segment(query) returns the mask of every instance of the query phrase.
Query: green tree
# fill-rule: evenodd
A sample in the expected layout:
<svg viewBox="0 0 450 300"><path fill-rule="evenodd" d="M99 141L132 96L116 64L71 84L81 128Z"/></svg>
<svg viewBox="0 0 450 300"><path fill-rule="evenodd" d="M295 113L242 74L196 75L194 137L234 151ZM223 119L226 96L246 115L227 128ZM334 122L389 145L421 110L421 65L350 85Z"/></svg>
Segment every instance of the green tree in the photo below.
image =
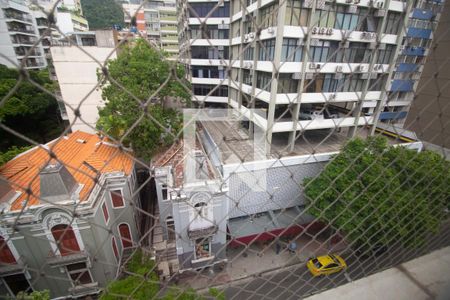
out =
<svg viewBox="0 0 450 300"><path fill-rule="evenodd" d="M123 26L124 20L124 14L120 5L114 0L81 0L81 3L84 15L88 21L90 30L101 29L105 29L112 28L113 25L118 25Z"/></svg>
<svg viewBox="0 0 450 300"><path fill-rule="evenodd" d="M20 147L13 146L7 151L3 153L0 153L0 167L7 162L12 159L19 154L28 150L32 147L31 146L27 147Z"/></svg>
<svg viewBox="0 0 450 300"><path fill-rule="evenodd" d="M58 136L63 130L62 122L59 115L57 102L54 97L39 89L32 84L26 79L24 79L12 96L7 99L0 107L0 122L37 142L42 143L48 142ZM0 99L7 95L16 85L20 76L18 70L8 68L4 65L0 65ZM35 71L28 71L29 78L41 86L52 92L56 91L56 86L55 82L51 81L47 70ZM0 151L5 151L13 146L21 146L29 144L22 139L5 131L0 128Z"/></svg>
<svg viewBox="0 0 450 300"><path fill-rule="evenodd" d="M133 128L125 138L124 142L132 147L138 156L144 159L150 159L156 150L173 142L173 137L181 128L181 115L175 110L166 108L164 104L168 98L181 100L186 102L190 100L189 85L185 78L184 69L180 66L176 66L172 70L172 63L165 59L166 54L155 49L142 40L138 40L134 45L124 47L116 59L108 62L108 74L113 80L103 80L102 85L102 96L105 101L105 107L99 109L99 119L96 127L119 140L129 129ZM153 96L148 105L143 105ZM125 90L118 86L115 82L119 83ZM153 94L159 89L157 96ZM137 126L132 126L139 120Z"/></svg>
<svg viewBox="0 0 450 300"><path fill-rule="evenodd" d="M401 147L388 146L387 141L384 137L371 137L366 140L356 139L347 143L342 150L325 168L317 178L304 180L305 192L310 206L308 212L325 223L330 224L342 231L350 241L363 249L369 249L377 244L387 245L393 242L398 242L405 246L418 246L423 245L425 234L438 231L440 223L446 218L445 208L450 204L450 163L436 153L428 151L419 152Z"/></svg>
<svg viewBox="0 0 450 300"><path fill-rule="evenodd" d="M49 300L50 298L50 294L48 290L45 290L41 291L34 291L28 294L24 292L19 292L16 297L15 299L20 300Z"/></svg>

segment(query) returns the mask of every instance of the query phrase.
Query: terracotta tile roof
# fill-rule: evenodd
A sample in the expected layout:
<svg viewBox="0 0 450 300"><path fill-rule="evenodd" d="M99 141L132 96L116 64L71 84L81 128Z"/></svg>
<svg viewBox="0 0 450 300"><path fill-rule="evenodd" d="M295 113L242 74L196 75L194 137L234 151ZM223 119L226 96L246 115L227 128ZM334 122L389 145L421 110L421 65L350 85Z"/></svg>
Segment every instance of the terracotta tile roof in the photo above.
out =
<svg viewBox="0 0 450 300"><path fill-rule="evenodd" d="M56 155L57 159L63 163L78 183L84 185L80 192L80 200L85 201L88 197L95 184L94 181L97 169L100 173L107 173L117 171L121 171L128 175L132 172L134 162L129 153L122 151L109 142L105 143L98 135L77 131L62 139L50 143L45 147L51 148ZM29 185L31 189L32 195L26 205L29 206L40 204L40 200L35 196L39 196L40 192L39 172L51 159L49 154L46 150L36 147L10 161L0 168L0 176L4 177L12 184L13 188L22 192L21 196L12 203L10 210L21 210L23 201L27 199L27 195L25 191Z"/></svg>

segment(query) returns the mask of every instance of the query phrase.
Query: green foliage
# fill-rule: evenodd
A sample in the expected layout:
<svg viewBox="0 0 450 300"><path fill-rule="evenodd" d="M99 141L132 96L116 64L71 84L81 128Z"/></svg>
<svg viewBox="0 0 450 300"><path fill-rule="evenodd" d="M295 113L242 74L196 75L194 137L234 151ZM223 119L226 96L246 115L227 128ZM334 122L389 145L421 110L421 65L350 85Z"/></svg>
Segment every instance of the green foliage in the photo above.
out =
<svg viewBox="0 0 450 300"><path fill-rule="evenodd" d="M57 102L55 98L31 84L29 80L25 79L20 84L14 94L6 100L0 108L0 122L26 136L40 143L44 143L58 136L63 130L58 110ZM18 70L8 68L4 65L0 65L0 99L7 95L16 85L20 77ZM35 71L28 71L30 79L53 93L56 89L56 83L51 81L47 70ZM25 141L0 129L0 151L4 151L13 146L22 146L28 144Z"/></svg>
<svg viewBox="0 0 450 300"><path fill-rule="evenodd" d="M100 297L100 300L116 300L123 299L125 295L128 299L143 300L151 299L170 300L205 300L205 297L198 295L196 291L191 288L187 288L172 286L164 293L158 297L159 287L159 279L157 275L154 271L155 267L154 261L144 254L141 249L138 249L130 259L126 266L125 271L126 277L112 282L108 286ZM209 296L213 297L218 300L225 300L224 293L212 287L209 291Z"/></svg>
<svg viewBox="0 0 450 300"><path fill-rule="evenodd" d="M369 248L377 244L386 245L395 241L407 246L419 246L423 244L425 235L431 232L436 232L446 215L445 208L450 204L450 163L436 153L428 151L419 152L401 147L388 146L385 137L373 137L366 140L356 139L347 143L342 151L331 161L317 178L304 180L305 193L311 207L308 212L326 223L329 223L342 230L351 241Z"/></svg>
<svg viewBox="0 0 450 300"><path fill-rule="evenodd" d="M7 151L3 153L0 153L0 166L1 166L7 162L12 159L19 154L28 150L32 147L31 146L25 147L20 147L13 146Z"/></svg>
<svg viewBox="0 0 450 300"><path fill-rule="evenodd" d="M154 266L154 262L139 249L139 250L134 253L126 267L126 273L129 275L122 279L111 282L100 297L101 300L110 300L121 299L120 295L132 295L132 299L153 299L159 290L158 279L157 273L153 272Z"/></svg>
<svg viewBox="0 0 450 300"><path fill-rule="evenodd" d="M81 0L81 3L84 15L88 21L90 30L103 29L110 29L114 25L119 25L123 26L124 20L124 14L120 5L114 0Z"/></svg>
<svg viewBox="0 0 450 300"><path fill-rule="evenodd" d="M122 50L116 59L108 62L108 73L112 78L127 90L126 92L115 83L107 80L102 82L102 97L106 102L105 107L99 109L100 117L96 126L118 140L139 120L137 124L126 137L124 142L132 146L138 157L149 160L156 150L173 142L172 134L176 134L181 129L182 123L181 116L176 110L165 108L165 103L168 98L189 101L190 97L189 91L184 88L176 78L184 80L183 85L190 86L184 79L184 69L180 66L176 66L175 71L171 71L172 67L171 63L165 59L166 55L151 47L144 40L138 40L135 45L127 46ZM148 101L152 97L151 103L146 107L142 104ZM160 89L156 95L153 94Z"/></svg>
<svg viewBox="0 0 450 300"><path fill-rule="evenodd" d="M29 294L28 294L24 292L19 292L16 297L16 299L21 300L49 300L50 298L50 294L48 290L44 290L42 291L34 291Z"/></svg>

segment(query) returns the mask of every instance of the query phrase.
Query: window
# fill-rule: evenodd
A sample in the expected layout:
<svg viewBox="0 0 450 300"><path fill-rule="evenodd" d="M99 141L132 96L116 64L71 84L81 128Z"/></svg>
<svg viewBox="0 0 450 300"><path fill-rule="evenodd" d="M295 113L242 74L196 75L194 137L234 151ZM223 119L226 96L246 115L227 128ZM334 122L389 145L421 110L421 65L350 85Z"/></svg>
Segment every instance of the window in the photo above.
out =
<svg viewBox="0 0 450 300"><path fill-rule="evenodd" d="M330 46L330 42L328 41L324 41L318 40L320 41L315 42L315 45L310 47L310 53L309 51L310 59L311 61L316 62L326 62Z"/></svg>
<svg viewBox="0 0 450 300"><path fill-rule="evenodd" d="M86 263L82 262L84 263L79 263L71 264L66 266L67 271L75 287L76 286L85 284L89 284L93 282L91 275L88 268L87 267Z"/></svg>
<svg viewBox="0 0 450 300"><path fill-rule="evenodd" d="M103 202L102 207L102 209L104 217L105 223L107 224L109 220L109 215L107 207L106 202Z"/></svg>
<svg viewBox="0 0 450 300"><path fill-rule="evenodd" d="M119 260L119 254L117 246L115 237L112 237L111 243L112 241L112 246L113 252L117 260Z"/></svg>
<svg viewBox="0 0 450 300"><path fill-rule="evenodd" d="M16 262L16 260L9 247L3 237L0 236L0 263L7 264L15 264Z"/></svg>
<svg viewBox="0 0 450 300"><path fill-rule="evenodd" d="M377 63L380 64L389 64L394 54L394 51L396 46L394 45L387 45L386 44L385 49L380 49L378 53Z"/></svg>
<svg viewBox="0 0 450 300"><path fill-rule="evenodd" d="M244 60L253 60L254 47L251 46L251 44L248 44L244 49Z"/></svg>
<svg viewBox="0 0 450 300"><path fill-rule="evenodd" d="M257 74L256 87L270 92L271 88L272 74L270 73L262 72L258 71Z"/></svg>
<svg viewBox="0 0 450 300"><path fill-rule="evenodd" d="M167 186L166 184L162 184L161 190L162 192L162 196L163 200L167 200L168 199L167 194Z"/></svg>
<svg viewBox="0 0 450 300"><path fill-rule="evenodd" d="M118 208L126 206L124 204L124 203L121 190L112 190L110 192L112 203L113 208Z"/></svg>
<svg viewBox="0 0 450 300"><path fill-rule="evenodd" d="M283 74L279 74L278 80L278 84L277 89L278 89L277 93L297 93L297 91L299 80L296 80L292 79L292 74L287 74L281 73Z"/></svg>
<svg viewBox="0 0 450 300"><path fill-rule="evenodd" d="M281 61L292 62L301 62L302 60L302 46L298 44L299 39L285 38L283 40L281 55Z"/></svg>
<svg viewBox="0 0 450 300"><path fill-rule="evenodd" d="M129 226L128 224L123 223L119 225L119 232L123 248L129 248L133 246L133 243Z"/></svg>
<svg viewBox="0 0 450 300"><path fill-rule="evenodd" d="M273 61L274 57L275 45L275 39L268 39L270 40L265 40L260 43L259 58L259 60L264 61Z"/></svg>
<svg viewBox="0 0 450 300"><path fill-rule="evenodd" d="M263 29L269 27L276 26L277 22L278 12L278 4L276 3L265 7L260 10L261 14L261 28Z"/></svg>
<svg viewBox="0 0 450 300"><path fill-rule="evenodd" d="M228 95L228 88L227 86L223 86L211 85L206 85L194 84L193 87L193 91L194 95L200 96L204 96L208 95L210 96L227 97Z"/></svg>
<svg viewBox="0 0 450 300"><path fill-rule="evenodd" d="M326 9L324 10L316 10L314 17L312 21L313 22L313 26L324 27L334 27L335 21L336 16L334 10L331 9L329 5L326 5ZM336 24L338 24L338 22L336 19Z"/></svg>
<svg viewBox="0 0 450 300"><path fill-rule="evenodd" d="M335 263L331 263L329 264L328 264L326 268L329 269L333 268L337 268L338 266L339 265Z"/></svg>
<svg viewBox="0 0 450 300"><path fill-rule="evenodd" d="M217 3L189 3L190 7L189 9L190 11L190 16L193 17L206 17L209 13L209 17L229 17L230 13L230 6L229 8L230 3L225 1L223 6L217 6Z"/></svg>
<svg viewBox="0 0 450 300"><path fill-rule="evenodd" d="M29 293L33 291L33 289L31 288L29 283L24 274L15 274L17 275L4 276L3 279L9 288L9 289L12 293L14 297L20 292L24 292Z"/></svg>
<svg viewBox="0 0 450 300"><path fill-rule="evenodd" d="M386 18L386 26L384 30L384 33L389 34L398 34L402 24L403 24L403 18L401 17L401 13L390 11L389 11Z"/></svg>
<svg viewBox="0 0 450 300"><path fill-rule="evenodd" d="M199 239L195 241L195 259L199 259L203 258L211 256L210 255L210 241L207 239Z"/></svg>
<svg viewBox="0 0 450 300"><path fill-rule="evenodd" d="M70 225L62 224L54 226L51 230L52 234L56 242L61 255L64 256L73 254L80 251L80 248L74 232Z"/></svg>
<svg viewBox="0 0 450 300"><path fill-rule="evenodd" d="M308 22L309 10L302 7L302 1L290 0L288 0L287 3L285 17L285 25L300 26L307 26Z"/></svg>

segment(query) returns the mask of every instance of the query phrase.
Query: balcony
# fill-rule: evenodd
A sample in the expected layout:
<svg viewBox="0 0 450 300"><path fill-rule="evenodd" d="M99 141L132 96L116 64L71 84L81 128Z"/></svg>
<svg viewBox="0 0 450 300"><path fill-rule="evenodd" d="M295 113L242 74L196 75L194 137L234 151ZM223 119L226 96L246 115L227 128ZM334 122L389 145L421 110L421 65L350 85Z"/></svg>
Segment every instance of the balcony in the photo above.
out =
<svg viewBox="0 0 450 300"><path fill-rule="evenodd" d="M74 296L79 297L97 293L100 292L97 281L93 283L85 284L76 286L69 289L69 292Z"/></svg>
<svg viewBox="0 0 450 300"><path fill-rule="evenodd" d="M25 272L26 266L23 255L21 256L17 262L18 263L12 264L8 264L0 263L0 276L2 277L16 274L23 273Z"/></svg>
<svg viewBox="0 0 450 300"><path fill-rule="evenodd" d="M89 258L89 254L85 251L81 251L79 252L74 252L71 254L63 256L59 255L53 255L53 253L50 253L49 257L47 259L47 264L51 266L52 267L57 267L64 266L70 264L82 262L86 262Z"/></svg>
<svg viewBox="0 0 450 300"><path fill-rule="evenodd" d="M36 33L33 28L28 28L25 26L8 26L8 31L11 32L25 33L29 34L33 34L35 35Z"/></svg>
<svg viewBox="0 0 450 300"><path fill-rule="evenodd" d="M218 230L218 226L213 223L210 221L202 219L198 221L194 220L190 225L187 233L189 238L193 240L196 239L203 238L214 235Z"/></svg>
<svg viewBox="0 0 450 300"><path fill-rule="evenodd" d="M14 12L10 11L5 11L5 18L8 19L13 19L6 22L10 22L15 20L22 21L29 23L32 23L32 21L31 17L27 15Z"/></svg>

